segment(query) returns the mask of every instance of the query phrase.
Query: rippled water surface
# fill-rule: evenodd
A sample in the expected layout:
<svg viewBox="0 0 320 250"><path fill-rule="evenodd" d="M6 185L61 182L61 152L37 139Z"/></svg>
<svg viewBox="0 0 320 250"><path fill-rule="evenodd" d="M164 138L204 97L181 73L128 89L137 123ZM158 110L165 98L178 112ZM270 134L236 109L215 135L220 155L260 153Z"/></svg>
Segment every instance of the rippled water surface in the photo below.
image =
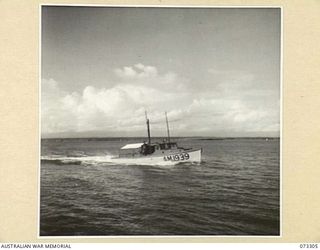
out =
<svg viewBox="0 0 320 250"><path fill-rule="evenodd" d="M114 235L279 235L280 227L279 181L280 177L279 139L227 139L211 140L184 138L177 139L179 146L203 147L203 161L200 165L180 164L172 167L128 165L115 165L102 159L118 154L118 149L126 143L141 142L134 139L109 139L44 139L41 143L40 232L40 236L56 236L89 235L103 236Z"/></svg>

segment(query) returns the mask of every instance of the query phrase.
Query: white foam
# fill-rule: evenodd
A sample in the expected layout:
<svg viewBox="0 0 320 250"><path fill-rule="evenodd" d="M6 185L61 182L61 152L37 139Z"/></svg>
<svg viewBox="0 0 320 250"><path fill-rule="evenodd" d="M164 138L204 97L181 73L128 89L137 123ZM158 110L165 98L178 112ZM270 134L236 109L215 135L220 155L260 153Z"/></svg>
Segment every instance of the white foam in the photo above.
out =
<svg viewBox="0 0 320 250"><path fill-rule="evenodd" d="M110 155L106 155L104 156L83 156L75 157L57 156L43 156L42 155L41 160L54 161L59 161L63 163L67 163L78 162L90 164L101 163L106 163L110 162L110 159L115 156Z"/></svg>

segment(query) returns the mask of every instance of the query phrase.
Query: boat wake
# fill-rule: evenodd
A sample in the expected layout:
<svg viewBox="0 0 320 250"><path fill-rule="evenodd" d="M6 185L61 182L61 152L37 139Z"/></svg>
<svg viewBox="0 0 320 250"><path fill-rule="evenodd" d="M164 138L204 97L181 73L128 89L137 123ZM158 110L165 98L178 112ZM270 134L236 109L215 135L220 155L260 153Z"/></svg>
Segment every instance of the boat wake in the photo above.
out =
<svg viewBox="0 0 320 250"><path fill-rule="evenodd" d="M41 161L46 162L53 162L59 164L74 164L78 165L83 164L89 165L102 164L112 164L112 158L115 156L111 155L106 155L104 156L78 156L74 157L64 156L43 156L41 157Z"/></svg>

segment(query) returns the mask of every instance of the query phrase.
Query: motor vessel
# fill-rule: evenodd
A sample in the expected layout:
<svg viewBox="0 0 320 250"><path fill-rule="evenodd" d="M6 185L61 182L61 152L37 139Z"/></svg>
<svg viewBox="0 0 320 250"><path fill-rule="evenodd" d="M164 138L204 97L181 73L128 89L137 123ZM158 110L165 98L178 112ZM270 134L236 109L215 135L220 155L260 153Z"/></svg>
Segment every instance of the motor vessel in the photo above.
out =
<svg viewBox="0 0 320 250"><path fill-rule="evenodd" d="M120 148L118 157L112 157L112 161L118 163L130 164L147 165L173 165L185 162L200 163L202 154L202 148L186 148L178 146L177 142L172 142L170 137L169 124L168 119L166 111L165 113L167 129L167 137L161 142L152 142L150 134L150 123L146 112L146 121L148 136L148 141L137 143L126 144Z"/></svg>

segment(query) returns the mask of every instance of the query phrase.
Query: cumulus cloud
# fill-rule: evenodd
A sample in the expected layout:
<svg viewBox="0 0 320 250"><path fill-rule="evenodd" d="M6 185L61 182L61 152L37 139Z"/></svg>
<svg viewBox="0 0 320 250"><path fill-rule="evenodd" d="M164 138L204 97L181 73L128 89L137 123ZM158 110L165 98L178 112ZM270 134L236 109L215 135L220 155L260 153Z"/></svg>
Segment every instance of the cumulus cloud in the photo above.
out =
<svg viewBox="0 0 320 250"><path fill-rule="evenodd" d="M208 73L222 78L215 88L209 88L205 91L199 92L192 91L188 80L173 72L160 73L156 67L138 63L132 66L126 66L114 70L116 82L110 88L98 88L91 84L78 91L72 92L65 91L60 84L53 79L42 79L41 116L42 134L46 135L70 132L75 133L82 133L90 131L101 131L104 136L121 135L125 132L130 136L143 135L145 131L144 111L148 110L154 136L165 134L164 110L168 112L173 135L190 135L233 136L238 133L249 132L272 132L276 135L279 131L279 117L276 108L263 105L251 105L249 101L243 98L246 94L245 89L251 96L258 92L254 85L254 76L244 72L223 72L210 69ZM246 89L242 86L252 86Z"/></svg>
<svg viewBox="0 0 320 250"><path fill-rule="evenodd" d="M127 66L120 68L114 70L115 75L118 77L119 83L126 84L128 83L135 86L140 85L145 86L149 86L155 89L167 89L171 91L188 91L185 89L188 85L188 80L178 75L173 72L165 72L164 74L160 74L157 68L153 66L146 66L140 63L138 63L132 66Z"/></svg>
<svg viewBox="0 0 320 250"><path fill-rule="evenodd" d="M124 78L130 79L137 78L141 78L156 77L158 76L158 72L156 68L152 66L146 66L140 63L137 63L139 64L135 64L132 68L131 66L126 66L122 68L119 68L115 69L115 72L119 77Z"/></svg>

